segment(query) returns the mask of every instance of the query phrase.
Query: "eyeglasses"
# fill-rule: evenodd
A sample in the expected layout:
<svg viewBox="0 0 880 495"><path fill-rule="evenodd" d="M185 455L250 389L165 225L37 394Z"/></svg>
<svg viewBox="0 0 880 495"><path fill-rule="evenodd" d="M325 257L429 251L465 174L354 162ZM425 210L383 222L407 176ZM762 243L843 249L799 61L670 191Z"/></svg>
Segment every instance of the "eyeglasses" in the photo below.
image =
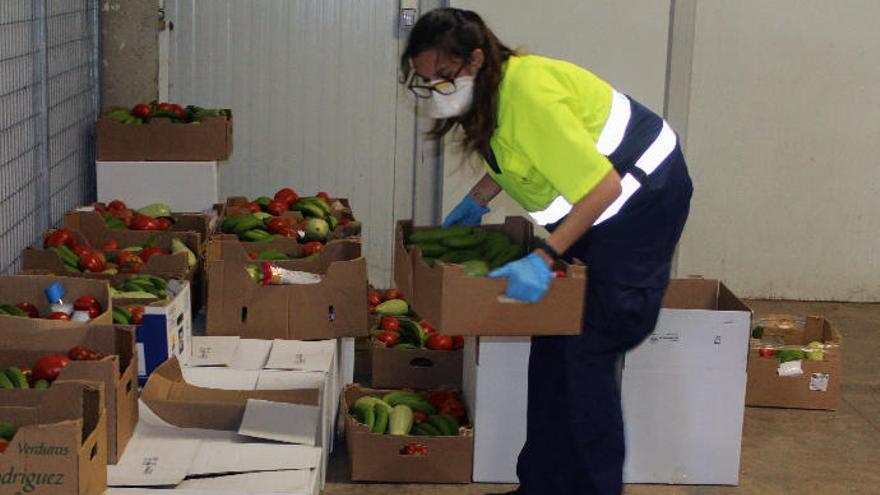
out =
<svg viewBox="0 0 880 495"><path fill-rule="evenodd" d="M441 80L435 83L429 84L417 84L416 81L423 81L422 78L414 73L410 80L408 87L416 97L426 99L431 97L434 92L443 95L452 95L457 89L455 84L455 80L464 68L467 63L463 63L451 78Z"/></svg>

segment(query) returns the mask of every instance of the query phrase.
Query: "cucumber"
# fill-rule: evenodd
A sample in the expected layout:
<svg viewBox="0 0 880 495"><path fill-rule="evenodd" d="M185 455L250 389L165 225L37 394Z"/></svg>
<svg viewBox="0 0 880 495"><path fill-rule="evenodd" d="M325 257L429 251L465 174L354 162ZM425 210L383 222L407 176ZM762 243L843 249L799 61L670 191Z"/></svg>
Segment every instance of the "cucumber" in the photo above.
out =
<svg viewBox="0 0 880 495"><path fill-rule="evenodd" d="M389 434L399 436L408 435L412 429L414 420L413 410L408 405L400 404L393 407L389 419Z"/></svg>
<svg viewBox="0 0 880 495"><path fill-rule="evenodd" d="M24 317L28 317L28 314L19 308L15 306L5 304L0 307L4 312L12 316Z"/></svg>
<svg viewBox="0 0 880 495"><path fill-rule="evenodd" d="M489 273L489 266L485 261L481 260L469 260L462 263L463 268L466 276L476 277L480 277L485 276Z"/></svg>
<svg viewBox="0 0 880 495"><path fill-rule="evenodd" d="M523 257L525 255L525 251L521 246L511 245L504 250L490 261L489 266L490 269L495 269L507 263Z"/></svg>
<svg viewBox="0 0 880 495"><path fill-rule="evenodd" d="M428 417L428 424L434 427L439 430L442 435L447 436L452 436L456 433L449 423L447 423L444 419L437 415L432 415Z"/></svg>
<svg viewBox="0 0 880 495"><path fill-rule="evenodd" d="M361 407L367 406L371 407L378 404L384 408L390 413L392 406L383 400L377 397L369 396L363 396L356 401L353 406L354 409L357 409Z"/></svg>
<svg viewBox="0 0 880 495"><path fill-rule="evenodd" d="M460 236L469 234L474 230L472 227L462 226L454 226L446 228L435 228L419 230L410 235L409 242L416 243L439 241L447 237Z"/></svg>
<svg viewBox="0 0 880 495"><path fill-rule="evenodd" d="M426 400L418 394L402 391L396 391L394 392L390 392L383 396L382 401L392 406L397 405L398 401L407 399L410 400Z"/></svg>
<svg viewBox="0 0 880 495"><path fill-rule="evenodd" d="M50 384L47 380L43 379L42 379L35 381L33 388L39 390L43 390L48 389Z"/></svg>
<svg viewBox="0 0 880 495"><path fill-rule="evenodd" d="M476 247L485 241L487 236L486 231L478 229L473 229L471 233L457 236L448 236L441 239L441 243L445 246L456 249Z"/></svg>
<svg viewBox="0 0 880 495"><path fill-rule="evenodd" d="M12 389L16 388L15 386L6 374L0 373L0 389Z"/></svg>
<svg viewBox="0 0 880 495"><path fill-rule="evenodd" d="M375 422L371 430L372 433L384 434L388 427L390 413L382 404L377 403L373 405L375 418Z"/></svg>
<svg viewBox="0 0 880 495"><path fill-rule="evenodd" d="M5 372L5 374L16 388L22 389L26 389L30 388L29 384L27 379L19 367L9 367Z"/></svg>
<svg viewBox="0 0 880 495"><path fill-rule="evenodd" d="M374 428L376 418L375 413L375 408L371 405L367 405L365 404L354 410L361 423L365 424L372 432L373 426Z"/></svg>
<svg viewBox="0 0 880 495"><path fill-rule="evenodd" d="M7 421L0 421L0 438L10 441L12 440L16 433L18 428L13 424Z"/></svg>
<svg viewBox="0 0 880 495"><path fill-rule="evenodd" d="M252 214L243 216L245 217L234 226L233 232L238 235L242 235L246 232L263 227L263 221L259 218Z"/></svg>
<svg viewBox="0 0 880 495"><path fill-rule="evenodd" d="M441 256L448 251L448 248L440 244L436 243L418 243L409 245L410 251L417 246L421 251L423 257L430 257L435 258Z"/></svg>
<svg viewBox="0 0 880 495"><path fill-rule="evenodd" d="M481 259L480 251L475 249L465 249L463 250L452 250L439 257L440 260L449 263L458 264L467 261Z"/></svg>
<svg viewBox="0 0 880 495"><path fill-rule="evenodd" d="M451 436L459 436L459 427L460 427L459 423L456 419L451 416L445 415L440 415L439 418L446 422L449 427L447 431L451 431Z"/></svg>

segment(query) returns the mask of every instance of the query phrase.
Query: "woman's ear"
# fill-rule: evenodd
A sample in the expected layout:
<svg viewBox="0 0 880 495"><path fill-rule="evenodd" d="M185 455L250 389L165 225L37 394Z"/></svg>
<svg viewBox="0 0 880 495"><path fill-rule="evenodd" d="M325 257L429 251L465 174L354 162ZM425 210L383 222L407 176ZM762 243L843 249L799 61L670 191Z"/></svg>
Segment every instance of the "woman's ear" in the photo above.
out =
<svg viewBox="0 0 880 495"><path fill-rule="evenodd" d="M479 70L482 66L485 60L485 54L481 48L476 48L471 54L471 61L470 66L471 72L475 75Z"/></svg>

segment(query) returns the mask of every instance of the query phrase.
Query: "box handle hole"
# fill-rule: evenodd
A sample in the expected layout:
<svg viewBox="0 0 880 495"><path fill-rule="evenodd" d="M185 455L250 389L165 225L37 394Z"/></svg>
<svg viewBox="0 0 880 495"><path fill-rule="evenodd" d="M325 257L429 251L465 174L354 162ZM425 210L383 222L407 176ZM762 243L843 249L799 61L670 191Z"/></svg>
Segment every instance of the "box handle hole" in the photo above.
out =
<svg viewBox="0 0 880 495"><path fill-rule="evenodd" d="M328 308L328 321L330 322L334 322L335 320L335 309L333 305L329 305Z"/></svg>
<svg viewBox="0 0 880 495"><path fill-rule="evenodd" d="M410 361L410 366L416 368L430 368L434 366L433 362L430 358L418 357L420 358L415 358Z"/></svg>
<svg viewBox="0 0 880 495"><path fill-rule="evenodd" d="M97 443L92 447L90 455L90 460L93 460L96 456L98 451L97 448Z"/></svg>
<svg viewBox="0 0 880 495"><path fill-rule="evenodd" d="M247 321L248 311L247 307L242 307L241 314L241 321L242 323L246 323Z"/></svg>

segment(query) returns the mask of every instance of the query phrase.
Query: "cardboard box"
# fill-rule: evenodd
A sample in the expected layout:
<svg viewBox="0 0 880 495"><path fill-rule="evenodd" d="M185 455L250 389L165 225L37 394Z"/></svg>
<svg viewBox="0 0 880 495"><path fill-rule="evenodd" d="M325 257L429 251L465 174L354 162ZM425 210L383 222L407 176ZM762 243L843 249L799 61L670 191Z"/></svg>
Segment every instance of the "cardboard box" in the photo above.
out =
<svg viewBox="0 0 880 495"><path fill-rule="evenodd" d="M318 468L320 464L321 449L317 447L256 441L239 435L233 431L209 430L179 427L164 421L141 401L141 420L129 447L119 464L108 467L108 484L112 486L106 494L155 495L174 490L178 493L201 494L224 492L245 493L290 493L296 495L319 495Z"/></svg>
<svg viewBox="0 0 880 495"><path fill-rule="evenodd" d="M18 430L0 460L0 493L7 494L31 493L41 495L101 495L105 491L107 476L107 422L100 383L57 381L48 391L28 390L0 390L0 417L16 425Z"/></svg>
<svg viewBox="0 0 880 495"><path fill-rule="evenodd" d="M233 149L233 118L230 112L229 117L218 117L206 118L198 125L174 123L167 119L153 119L148 123L137 125L127 125L107 117L99 117L96 122L97 160L102 161L211 161L228 159Z"/></svg>
<svg viewBox="0 0 880 495"><path fill-rule="evenodd" d="M23 302L30 302L37 307L42 317L48 316L51 312L49 303L46 298L44 290L56 282L61 284L65 291L65 301L71 303L81 296L88 295L95 297L105 311L87 323L91 325L105 325L112 324L112 304L109 293L109 287L106 282L81 278L49 275L12 275L10 276L0 276L0 302L13 305ZM65 329L83 325L83 323L70 321L50 320L44 318L34 319L0 315L0 328L7 328L19 330L40 329Z"/></svg>
<svg viewBox="0 0 880 495"><path fill-rule="evenodd" d="M341 220L346 219L351 221L355 221L355 218L351 204L348 198L331 198L330 204L331 208L331 214ZM226 205L231 211L235 211L236 208L242 208L251 201L248 198L243 196L234 196L227 198ZM333 208L333 203L337 201L341 204L341 208Z"/></svg>
<svg viewBox="0 0 880 495"><path fill-rule="evenodd" d="M401 221L397 223L395 246L394 271L396 285L411 302L414 310L446 335L516 336L523 335L575 335L581 333L584 299L586 287L586 266L561 264L558 268L564 270L568 276L553 280L550 289L539 303L532 304L513 301L503 296L508 281L483 277L467 277L461 266L437 261L432 268L423 262L420 250L406 251L406 241L413 232L422 228L414 228L411 221ZM483 225L482 228L503 232L515 241L524 245L530 245L533 238L533 225L522 217L508 217L503 225Z"/></svg>
<svg viewBox="0 0 880 495"><path fill-rule="evenodd" d="M206 334L214 336L231 335L267 339L318 339L359 336L368 334L367 287L366 261L360 254L360 242L344 240L330 242L317 259L309 260L272 262L274 266L320 274L324 277L320 283L309 285L262 286L255 283L246 270L247 265L253 263L243 245L237 241L213 240L208 244L206 270L209 294L207 311Z"/></svg>
<svg viewBox="0 0 880 495"><path fill-rule="evenodd" d="M528 380L528 364L532 340L528 337L467 337L463 351L463 395L466 403L471 406L471 417L474 428L473 482L481 483L518 483L516 468L518 456L525 442Z"/></svg>
<svg viewBox="0 0 880 495"><path fill-rule="evenodd" d="M381 396L393 390L364 388L356 383L345 388L342 395L342 411L345 416L345 433L351 472L351 481L371 481L417 483L470 483L473 460L473 428L462 428L459 436L428 437L411 435L399 436L372 433L365 425L358 422L349 414L350 406L359 398L365 395ZM402 449L410 443L417 443L428 447L428 456L410 456L402 455Z"/></svg>
<svg viewBox="0 0 880 495"><path fill-rule="evenodd" d="M133 237L120 239L112 236L120 232L128 232L129 230L112 230L108 229L100 213L95 210L95 206L103 206L102 202L94 205L82 207L66 212L64 218L65 227L83 233L87 240L95 247L99 247L109 239L117 239L121 245L140 245L147 239L157 232L149 232L149 236L144 236L142 231L131 231L141 235ZM171 213L175 223L167 232L194 232L200 235L199 243L205 243L216 229L219 224L220 218L225 215L225 205L211 203L203 210L176 210ZM155 199L140 206L162 201ZM132 201L124 195L123 200ZM194 251L199 254L202 248ZM187 239L182 239L186 243Z"/></svg>
<svg viewBox="0 0 880 495"><path fill-rule="evenodd" d="M220 203L219 161L164 161L160 162L128 161L96 161L97 189L97 200L105 203L119 198L133 205L145 205L153 203L166 203L175 211L187 211L194 212L208 210L215 204Z"/></svg>
<svg viewBox="0 0 880 495"><path fill-rule="evenodd" d="M56 353L65 355L74 346L81 345L109 357L95 361L71 361L61 372L57 380L79 380L100 382L104 385L107 415L108 451L107 456L109 464L115 463L123 453L137 423L137 357L135 353L135 336L132 328L124 326L89 326L64 329L15 329L5 326L0 328L0 366L5 369L11 366L31 366L41 357L47 354Z"/></svg>
<svg viewBox="0 0 880 495"><path fill-rule="evenodd" d="M338 409L341 386L338 370L337 342L332 340L303 342L299 341L241 339L237 337L194 337L193 342L193 353L188 366L183 368L183 375L188 383L215 388L225 388L237 390L269 390L318 389L321 393L317 436L304 443L322 447L322 462L318 473L323 486L335 435L334 424ZM284 437L272 439L284 441Z"/></svg>
<svg viewBox="0 0 880 495"><path fill-rule="evenodd" d="M627 458L624 476L627 483L720 484L737 484L745 383L745 368L750 310L720 282L708 280L672 280L656 328L649 339L626 355L623 372L622 391L627 436ZM481 337L466 340L464 351L463 393L472 410L474 429L474 482L517 483L516 468L517 457L525 442L530 338L507 338Z"/></svg>
<svg viewBox="0 0 880 495"><path fill-rule="evenodd" d="M463 360L461 350L441 351L426 349L417 349L405 350L389 348L373 339L370 346L371 373L372 387L377 388L397 389L408 387L419 390L427 390L445 386L450 386L461 390Z"/></svg>
<svg viewBox="0 0 880 495"><path fill-rule="evenodd" d="M820 316L780 316L776 315L761 319L758 323L763 329L763 338L751 338L750 343L748 370L748 381L745 405L808 409L836 410L840 394L840 387L842 376L842 336L830 321ZM769 348L775 351L782 349L806 349L807 344L814 341L822 342L821 361L808 359L783 364L776 356L762 357L758 351L763 348Z"/></svg>
<svg viewBox="0 0 880 495"><path fill-rule="evenodd" d="M136 327L139 384L143 386L152 371L171 357L176 357L182 364L186 364L192 348L192 321L191 284L185 281L169 280L167 291L171 299L146 304L141 324ZM117 305L144 305L144 300L128 299L113 299Z"/></svg>
<svg viewBox="0 0 880 495"><path fill-rule="evenodd" d="M741 444L747 374L746 369L751 319L751 310L719 281L688 279L671 281L655 330L644 342L626 354L622 374L622 397L626 434L627 457L624 468L624 481L628 483L705 484L738 485Z"/></svg>

